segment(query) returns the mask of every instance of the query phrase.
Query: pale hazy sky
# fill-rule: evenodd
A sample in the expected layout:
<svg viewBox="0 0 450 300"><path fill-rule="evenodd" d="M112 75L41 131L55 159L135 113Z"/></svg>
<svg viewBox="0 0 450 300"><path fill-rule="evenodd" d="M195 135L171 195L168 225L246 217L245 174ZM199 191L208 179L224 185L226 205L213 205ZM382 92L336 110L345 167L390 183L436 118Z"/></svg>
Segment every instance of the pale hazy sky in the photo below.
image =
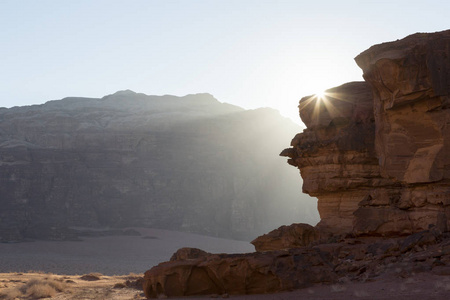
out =
<svg viewBox="0 0 450 300"><path fill-rule="evenodd" d="M0 0L0 107L36 104L69 96L99 97L126 89L153 95L171 94L181 96L188 94L206 92L213 94L219 101L235 104L245 108L270 107L276 108L284 115L296 119L298 100L303 96L350 81L361 80L362 73L352 59L373 44L399 39L416 32L434 32L450 28L450 1L416 0L362 1L314 1L214 0L204 1L72 0Z"/></svg>

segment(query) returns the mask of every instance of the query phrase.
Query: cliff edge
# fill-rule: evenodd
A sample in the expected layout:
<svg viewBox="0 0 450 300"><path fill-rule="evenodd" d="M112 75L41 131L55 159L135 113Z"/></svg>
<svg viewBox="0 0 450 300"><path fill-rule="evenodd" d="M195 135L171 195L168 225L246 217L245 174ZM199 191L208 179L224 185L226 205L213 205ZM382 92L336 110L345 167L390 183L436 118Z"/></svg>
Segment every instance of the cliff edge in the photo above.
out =
<svg viewBox="0 0 450 300"><path fill-rule="evenodd" d="M322 98L311 96L300 99L300 116L308 128L292 140L291 148L284 150L281 155L290 157L289 163L299 168L304 181L303 191L318 198L318 207L321 218L318 228L331 233L348 233L374 235L399 235L417 232L436 226L445 232L450 226L450 114L449 106L450 91L450 30L431 34L415 34L398 41L373 46L356 57L357 64L363 69L365 82L349 83L326 91L326 95Z"/></svg>

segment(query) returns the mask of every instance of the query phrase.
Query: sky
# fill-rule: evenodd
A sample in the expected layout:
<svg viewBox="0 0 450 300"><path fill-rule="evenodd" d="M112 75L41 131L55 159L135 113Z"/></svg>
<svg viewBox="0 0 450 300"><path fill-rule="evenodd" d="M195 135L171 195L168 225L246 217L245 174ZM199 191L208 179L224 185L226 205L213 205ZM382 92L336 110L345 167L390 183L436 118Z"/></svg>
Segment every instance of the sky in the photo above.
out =
<svg viewBox="0 0 450 300"><path fill-rule="evenodd" d="M247 109L270 107L277 109L283 115L300 123L297 106L300 98L351 81L362 80L362 72L354 61L354 57L374 44L395 40L417 32L432 32L450 29L450 1L422 0L335 1L195 0L186 1L156 0L0 0L0 107L7 107L37 104L70 96L99 97L127 89L150 95L182 95L200 93L211 93L220 101L237 105Z"/></svg>

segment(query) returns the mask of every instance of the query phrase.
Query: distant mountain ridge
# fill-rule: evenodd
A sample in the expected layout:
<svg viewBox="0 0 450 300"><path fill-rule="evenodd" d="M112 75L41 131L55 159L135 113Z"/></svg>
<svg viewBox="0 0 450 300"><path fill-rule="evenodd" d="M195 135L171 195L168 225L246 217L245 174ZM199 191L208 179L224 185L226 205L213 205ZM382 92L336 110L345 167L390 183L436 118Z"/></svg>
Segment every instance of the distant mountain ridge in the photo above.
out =
<svg viewBox="0 0 450 300"><path fill-rule="evenodd" d="M181 97L171 96L150 96L125 90L100 98L82 98L70 97L38 105L0 109L0 205L0 241L18 241L29 238L62 240L72 238L77 234L68 228L75 226L98 227L119 227L139 226L188 231L217 236L250 239L273 227L294 222L316 222L318 218L314 201L301 201L301 184L297 183L297 175L278 156L278 150L299 130L298 126L272 109L245 110L233 105L221 103L210 94L198 94Z"/></svg>

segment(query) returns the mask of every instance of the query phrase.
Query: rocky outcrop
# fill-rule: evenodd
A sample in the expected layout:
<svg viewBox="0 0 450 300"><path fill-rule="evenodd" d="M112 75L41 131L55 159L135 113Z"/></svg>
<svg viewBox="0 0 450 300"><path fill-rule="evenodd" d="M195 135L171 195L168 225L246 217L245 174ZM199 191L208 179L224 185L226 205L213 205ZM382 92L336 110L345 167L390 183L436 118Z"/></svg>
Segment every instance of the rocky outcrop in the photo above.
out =
<svg viewBox="0 0 450 300"><path fill-rule="evenodd" d="M450 67L450 31L431 34L414 34L402 40L374 46L356 57L356 61L363 70L365 82L350 83L326 91L326 96L321 99L315 96L304 97L300 102L300 116L308 128L292 139L291 148L284 150L281 155L290 157L289 163L299 168L304 181L303 191L318 198L318 207L321 219L317 227L332 234L341 233L392 235L414 233L436 225L442 232L450 228Z"/></svg>
<svg viewBox="0 0 450 300"><path fill-rule="evenodd" d="M375 128L372 105L372 93L368 84L364 82L352 82L326 91L326 96L322 98L311 96L302 98L299 105L301 117L307 127L302 133L296 135L290 144L294 147L284 150L281 155L290 157L289 163L300 168L303 181L303 191L318 198L318 209L322 221L317 225L321 230L335 233L350 232L353 225L353 214L362 200L366 195L370 186L384 180L381 178L375 153L374 142Z"/></svg>
<svg viewBox="0 0 450 300"><path fill-rule="evenodd" d="M439 226L443 231L450 227L450 57L450 30L433 34L415 34L400 41L374 46L357 56L356 61L363 70L365 79L373 89L376 132L375 138L376 152L382 176L392 181L391 187L378 189L377 194L391 194L397 203L381 206L375 214L370 213L375 196L363 203L356 215L360 220L370 218L370 223L357 222L355 229L363 232L370 231L376 227L384 231L390 227L391 220L397 219L397 230L416 231L426 228L431 224ZM389 198L384 196L385 202Z"/></svg>
<svg viewBox="0 0 450 300"><path fill-rule="evenodd" d="M333 283L336 279L332 265L326 257L327 255L318 249L307 248L263 253L226 255L227 254L211 254L198 258L173 261L160 264L145 273L144 282L144 291L147 297L154 298L164 295L169 297L198 295L251 294L273 293L279 291L296 289L306 287L314 283L325 282Z"/></svg>
<svg viewBox="0 0 450 300"><path fill-rule="evenodd" d="M18 241L29 238L59 240L74 239L81 233L70 229L74 226L96 228L150 227L193 232L216 236L250 239L284 223L302 219L315 223L315 200L306 203L299 200L299 187L295 179L295 170L281 164L276 154L289 135L295 134L300 128L271 109L246 110L227 104L221 103L208 94L189 95L184 97L166 96L149 96L128 91L122 91L99 99L85 98L68 98L35 106L0 109L0 241Z"/></svg>
<svg viewBox="0 0 450 300"><path fill-rule="evenodd" d="M316 228L308 224L298 223L300 224L294 224L287 226L286 225L272 231L267 234L260 236L251 242L254 246L257 252L280 250L295 248L298 248L303 246L307 246L320 239L320 231Z"/></svg>
<svg viewBox="0 0 450 300"><path fill-rule="evenodd" d="M189 259L175 260L159 264L145 273L143 288L147 298L176 297L198 295L211 295L256 294L271 293L308 287L314 284L341 283L352 281L363 282L376 280L388 276L405 278L421 272L443 275L450 275L450 236L437 230L428 230L405 237L384 239L369 237L347 238L326 241L317 245L292 249L253 253L228 255L224 254L207 254Z"/></svg>

